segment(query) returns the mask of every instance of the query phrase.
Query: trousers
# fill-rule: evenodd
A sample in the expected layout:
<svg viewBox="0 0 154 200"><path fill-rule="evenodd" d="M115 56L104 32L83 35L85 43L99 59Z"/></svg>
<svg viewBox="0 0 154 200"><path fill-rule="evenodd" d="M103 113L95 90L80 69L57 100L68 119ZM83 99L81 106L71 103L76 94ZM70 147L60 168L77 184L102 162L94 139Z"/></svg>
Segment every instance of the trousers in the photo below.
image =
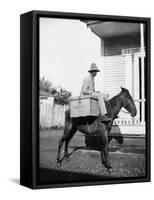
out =
<svg viewBox="0 0 154 200"><path fill-rule="evenodd" d="M98 99L99 108L101 116L105 115L107 112L104 100L107 100L107 95L104 94L100 92L94 92L90 95L93 97Z"/></svg>

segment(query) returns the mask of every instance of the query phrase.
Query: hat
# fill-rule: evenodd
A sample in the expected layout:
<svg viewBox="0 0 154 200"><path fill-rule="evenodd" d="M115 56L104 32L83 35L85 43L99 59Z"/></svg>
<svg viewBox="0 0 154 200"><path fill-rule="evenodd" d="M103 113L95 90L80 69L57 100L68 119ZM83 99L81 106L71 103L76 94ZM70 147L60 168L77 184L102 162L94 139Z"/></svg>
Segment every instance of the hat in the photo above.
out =
<svg viewBox="0 0 154 200"><path fill-rule="evenodd" d="M96 64L94 63L92 63L90 67L90 71L89 69L88 72L94 72L92 71L100 72L100 70L98 69Z"/></svg>

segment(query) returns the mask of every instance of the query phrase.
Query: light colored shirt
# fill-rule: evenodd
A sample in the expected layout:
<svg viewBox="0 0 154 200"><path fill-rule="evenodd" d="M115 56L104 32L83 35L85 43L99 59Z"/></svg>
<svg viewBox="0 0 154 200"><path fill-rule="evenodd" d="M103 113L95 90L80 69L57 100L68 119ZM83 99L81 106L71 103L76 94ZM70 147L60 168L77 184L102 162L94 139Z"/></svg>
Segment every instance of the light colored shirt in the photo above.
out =
<svg viewBox="0 0 154 200"><path fill-rule="evenodd" d="M80 95L88 95L92 94L95 90L94 78L90 73L84 80L82 86Z"/></svg>

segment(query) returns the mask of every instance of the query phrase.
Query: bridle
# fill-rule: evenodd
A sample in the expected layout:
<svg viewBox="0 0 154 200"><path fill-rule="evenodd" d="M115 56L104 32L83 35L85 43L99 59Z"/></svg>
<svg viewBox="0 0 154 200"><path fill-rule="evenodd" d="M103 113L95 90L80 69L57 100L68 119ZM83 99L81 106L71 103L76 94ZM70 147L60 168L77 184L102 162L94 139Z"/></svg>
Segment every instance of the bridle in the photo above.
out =
<svg viewBox="0 0 154 200"><path fill-rule="evenodd" d="M127 111L128 105L124 106L126 107L123 106L124 109L125 107L125 110L121 109L121 113L122 112L126 114L130 114L132 112L130 111L131 112ZM129 110L129 109L128 108L128 110Z"/></svg>

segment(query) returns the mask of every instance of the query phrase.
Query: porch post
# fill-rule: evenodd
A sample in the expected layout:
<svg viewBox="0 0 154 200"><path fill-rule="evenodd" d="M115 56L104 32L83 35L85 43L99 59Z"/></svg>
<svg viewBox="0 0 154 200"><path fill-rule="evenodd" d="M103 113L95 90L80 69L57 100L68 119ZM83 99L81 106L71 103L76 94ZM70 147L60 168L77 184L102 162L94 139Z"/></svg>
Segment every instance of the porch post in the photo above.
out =
<svg viewBox="0 0 154 200"><path fill-rule="evenodd" d="M142 91L142 102L141 104L142 110L141 123L144 124L145 122L145 101L144 103L145 95L145 87L144 83L145 85L144 76L144 66L145 68L144 63L144 28L143 24L140 24L140 39L141 55L141 74L142 88L141 87Z"/></svg>
<svg viewBox="0 0 154 200"><path fill-rule="evenodd" d="M101 38L101 56L104 56L104 40L105 39Z"/></svg>
<svg viewBox="0 0 154 200"><path fill-rule="evenodd" d="M133 100L135 96L134 93L135 92L134 89L135 84L134 86L135 80L135 76L134 78L135 74L134 71L135 73L135 66L134 61L135 63L135 56L133 52L132 57L132 96ZM133 126L135 123L135 119L136 118L132 117L132 122Z"/></svg>

